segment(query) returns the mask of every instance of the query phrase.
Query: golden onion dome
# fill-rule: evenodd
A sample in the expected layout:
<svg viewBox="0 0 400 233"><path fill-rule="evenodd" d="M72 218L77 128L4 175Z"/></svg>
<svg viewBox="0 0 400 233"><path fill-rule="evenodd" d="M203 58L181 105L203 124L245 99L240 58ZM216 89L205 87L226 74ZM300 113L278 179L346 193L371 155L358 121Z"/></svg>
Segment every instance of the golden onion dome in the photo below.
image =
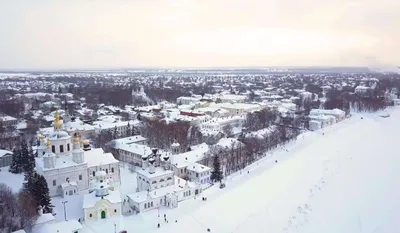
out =
<svg viewBox="0 0 400 233"><path fill-rule="evenodd" d="M47 147L50 148L51 146L51 142L48 138L47 143Z"/></svg>

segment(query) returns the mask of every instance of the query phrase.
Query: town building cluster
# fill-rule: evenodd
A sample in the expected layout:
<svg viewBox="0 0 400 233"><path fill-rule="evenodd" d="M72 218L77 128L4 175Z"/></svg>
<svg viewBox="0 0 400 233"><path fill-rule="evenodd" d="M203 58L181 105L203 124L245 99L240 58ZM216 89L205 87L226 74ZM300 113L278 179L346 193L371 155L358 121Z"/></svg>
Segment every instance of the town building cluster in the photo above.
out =
<svg viewBox="0 0 400 233"><path fill-rule="evenodd" d="M217 76L215 84L211 85L214 91L199 93L192 91L168 101L151 98L147 89L152 86L141 83L126 92L129 104L114 105L107 103L90 104L90 96L82 97L82 93L70 91L78 84L63 83L47 85L52 91L48 93L34 81L30 87L24 82L13 84L10 80L1 84L21 91L11 97L23 101L21 116L10 116L0 111L0 170L13 164L13 155L18 148L16 141L28 138L30 147L35 153L35 172L45 178L51 199L80 198L79 207L83 210L78 218L65 221L55 221L54 215L39 210L38 217L32 229L33 233L59 232L82 233L83 224L94 226L103 220L127 217L162 208L177 208L180 202L190 199L201 198L205 190L217 183L212 177L217 155L222 174L227 177L231 172L236 172L253 162L266 150L281 143L267 137L278 128L316 131L345 120L359 103L350 106L349 101L357 101L377 95L392 105L400 105L397 88L393 87L380 91L380 80L375 78L353 76L341 81L330 81L317 75L308 77L311 81L307 84L296 84L297 80L289 75L278 78L260 78L254 74L252 83L240 85L233 79L226 81ZM119 78L103 77L101 86L114 87L109 83L126 84ZM162 124L166 125L174 123L184 125L178 130L156 128ZM346 88L350 90L341 94L332 105L326 104L333 99L332 90L339 92ZM127 166L133 178L128 182L124 180L124 173ZM162 129L175 137L166 139L160 137ZM182 88L189 86L184 77L178 76ZM152 133L146 132L153 121L158 123ZM284 138L290 138L291 132L283 130ZM165 93L173 88L164 83ZM151 84L156 85L157 77L152 77ZM245 78L241 77L238 83L245 83ZM265 149L254 152L256 146ZM256 138L265 146L255 143ZM224 180L220 180L218 185L223 185ZM266 85L260 89L256 85ZM49 82L42 80L41 84Z"/></svg>

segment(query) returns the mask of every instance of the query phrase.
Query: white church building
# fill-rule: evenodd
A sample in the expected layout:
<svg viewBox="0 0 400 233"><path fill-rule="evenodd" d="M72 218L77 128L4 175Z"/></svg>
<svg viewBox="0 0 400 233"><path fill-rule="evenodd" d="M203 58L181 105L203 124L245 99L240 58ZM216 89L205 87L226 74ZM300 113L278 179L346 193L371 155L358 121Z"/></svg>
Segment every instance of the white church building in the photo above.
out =
<svg viewBox="0 0 400 233"><path fill-rule="evenodd" d="M95 188L88 194L84 195L83 203L84 215L86 221L89 220L107 219L108 218L121 215L121 196L119 190L114 189L113 183L108 179L106 171L97 171L95 175L96 175Z"/></svg>
<svg viewBox="0 0 400 233"><path fill-rule="evenodd" d="M187 181L174 175L173 167L170 160L168 152L162 155L160 154L157 149L152 149L152 155L142 155L142 167L137 172L137 192L127 195L127 202L134 213L138 213L158 208L161 206L165 206L173 208L178 206L178 202L194 197L201 192L201 187L193 182Z"/></svg>
<svg viewBox="0 0 400 233"><path fill-rule="evenodd" d="M40 144L37 149L38 155L36 159L36 171L40 174L44 176L48 184L51 197L55 196L76 195L81 191L93 188L96 171L105 171L108 179L116 185L120 185L120 180L119 161L115 159L111 153L105 153L101 148L91 149L88 141L81 140L77 134L73 137L63 130L62 123L58 112L56 110L54 126L54 131L47 136L49 137L40 136Z"/></svg>

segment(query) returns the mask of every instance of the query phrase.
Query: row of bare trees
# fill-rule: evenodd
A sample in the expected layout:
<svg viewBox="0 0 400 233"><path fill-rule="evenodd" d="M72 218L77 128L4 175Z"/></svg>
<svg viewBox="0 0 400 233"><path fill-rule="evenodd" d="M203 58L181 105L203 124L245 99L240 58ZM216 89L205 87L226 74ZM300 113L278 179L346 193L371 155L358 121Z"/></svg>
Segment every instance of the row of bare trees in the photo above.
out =
<svg viewBox="0 0 400 233"><path fill-rule="evenodd" d="M186 150L192 145L202 143L202 134L197 126L193 126L188 122L179 122L174 121L170 122L158 120L152 120L144 123L141 128L140 131L143 136L147 138L147 141L150 146L160 148L162 149L169 148L172 143L176 140L180 145L182 150Z"/></svg>
<svg viewBox="0 0 400 233"><path fill-rule="evenodd" d="M361 112L367 111L368 112L374 112L385 108L392 103L388 103L383 96L378 95L379 91L371 92L369 96L355 94L347 92L340 91L335 89L328 91L326 95L327 99L324 105L326 109L331 109L338 108L344 110L348 114L351 110Z"/></svg>
<svg viewBox="0 0 400 233"><path fill-rule="evenodd" d="M20 229L24 229L29 230L29 229L35 221L37 216L37 205L32 195L26 190L22 190L16 194L12 192L11 188L4 184L0 184L0 233L7 233L15 231Z"/></svg>
<svg viewBox="0 0 400 233"><path fill-rule="evenodd" d="M271 130L267 131L263 134L254 133L254 134L241 135L237 141L229 146L224 147L218 144L211 145L203 160L199 161L204 165L214 167L216 155L221 163L224 168L224 174L228 175L243 169L247 166L265 156L265 152L276 148L280 145L282 145L292 140L295 140L300 133L299 129L295 127L279 126L270 126Z"/></svg>

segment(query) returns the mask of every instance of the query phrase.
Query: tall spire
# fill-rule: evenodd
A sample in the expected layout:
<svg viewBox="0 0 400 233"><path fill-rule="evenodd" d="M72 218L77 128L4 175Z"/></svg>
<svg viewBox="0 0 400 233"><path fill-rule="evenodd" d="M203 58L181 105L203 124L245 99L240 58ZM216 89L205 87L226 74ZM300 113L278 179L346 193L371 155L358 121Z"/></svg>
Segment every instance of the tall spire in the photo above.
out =
<svg viewBox="0 0 400 233"><path fill-rule="evenodd" d="M62 122L60 118L60 115L57 109L55 113L54 129L59 130L62 128Z"/></svg>

